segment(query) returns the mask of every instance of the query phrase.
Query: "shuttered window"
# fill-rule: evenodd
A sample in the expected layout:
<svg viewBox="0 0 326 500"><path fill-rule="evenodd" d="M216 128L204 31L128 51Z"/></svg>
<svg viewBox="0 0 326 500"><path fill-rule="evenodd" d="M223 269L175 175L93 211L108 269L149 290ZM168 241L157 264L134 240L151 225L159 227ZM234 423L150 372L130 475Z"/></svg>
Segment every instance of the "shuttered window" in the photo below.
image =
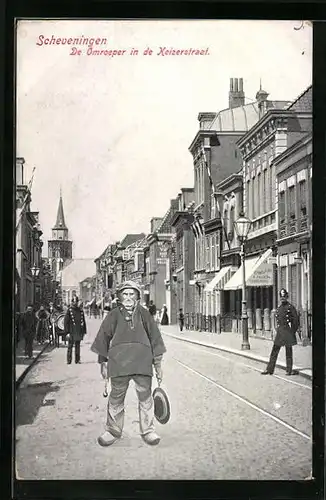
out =
<svg viewBox="0 0 326 500"><path fill-rule="evenodd" d="M295 263L294 265L290 265L289 270L289 291L288 289L290 301L296 308L297 306L297 268Z"/></svg>

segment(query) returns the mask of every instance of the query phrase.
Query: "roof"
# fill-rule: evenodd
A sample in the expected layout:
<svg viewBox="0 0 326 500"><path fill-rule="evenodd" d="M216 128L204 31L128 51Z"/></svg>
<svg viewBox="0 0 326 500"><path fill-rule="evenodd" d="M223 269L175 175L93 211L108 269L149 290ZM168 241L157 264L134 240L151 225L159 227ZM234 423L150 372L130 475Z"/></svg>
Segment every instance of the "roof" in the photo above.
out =
<svg viewBox="0 0 326 500"><path fill-rule="evenodd" d="M67 229L65 222L64 215L63 204L62 200L62 196L60 194L60 197L57 214L56 222L54 227L52 228L55 229Z"/></svg>
<svg viewBox="0 0 326 500"><path fill-rule="evenodd" d="M221 111L217 114L210 127L208 130L220 132L246 132L259 121L259 114L258 101L244 105L232 108L228 108ZM267 109L282 109L289 105L289 101L271 101L267 100Z"/></svg>
<svg viewBox="0 0 326 500"><path fill-rule="evenodd" d="M96 271L95 264L93 259L77 259L79 258L71 260L67 265L65 265L62 270L62 287L75 287L78 291L80 282L84 280L89 277L94 275Z"/></svg>
<svg viewBox="0 0 326 500"><path fill-rule="evenodd" d="M298 112L308 112L312 113L312 85L309 86L309 87L302 92L288 108L288 110L290 110Z"/></svg>
<svg viewBox="0 0 326 500"><path fill-rule="evenodd" d="M140 240L144 239L146 235L143 233L140 233L136 234L128 234L124 237L119 246L125 248L126 248L133 243L139 240Z"/></svg>

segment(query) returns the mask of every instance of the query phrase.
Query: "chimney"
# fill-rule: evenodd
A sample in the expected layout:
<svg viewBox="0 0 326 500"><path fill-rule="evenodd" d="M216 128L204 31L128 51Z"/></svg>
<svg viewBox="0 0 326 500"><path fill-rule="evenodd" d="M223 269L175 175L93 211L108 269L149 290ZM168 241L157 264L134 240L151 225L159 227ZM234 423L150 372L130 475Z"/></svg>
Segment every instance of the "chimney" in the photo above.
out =
<svg viewBox="0 0 326 500"><path fill-rule="evenodd" d="M229 104L229 108L235 108L240 106L244 106L245 102L245 95L243 89L243 78L230 78Z"/></svg>
<svg viewBox="0 0 326 500"><path fill-rule="evenodd" d="M16 158L16 184L17 186L21 186L24 185L24 168L23 166L25 162L24 158Z"/></svg>

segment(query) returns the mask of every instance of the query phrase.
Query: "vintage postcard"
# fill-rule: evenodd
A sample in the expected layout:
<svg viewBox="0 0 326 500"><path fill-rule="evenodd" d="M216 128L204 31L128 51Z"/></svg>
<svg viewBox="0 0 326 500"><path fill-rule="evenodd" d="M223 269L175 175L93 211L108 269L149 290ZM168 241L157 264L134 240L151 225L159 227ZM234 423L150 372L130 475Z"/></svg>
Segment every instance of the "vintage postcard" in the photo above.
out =
<svg viewBox="0 0 326 500"><path fill-rule="evenodd" d="M18 480L304 480L312 476L312 114L312 25L309 21L171 20L21 20L16 22L16 188L15 311L16 386L15 469Z"/></svg>

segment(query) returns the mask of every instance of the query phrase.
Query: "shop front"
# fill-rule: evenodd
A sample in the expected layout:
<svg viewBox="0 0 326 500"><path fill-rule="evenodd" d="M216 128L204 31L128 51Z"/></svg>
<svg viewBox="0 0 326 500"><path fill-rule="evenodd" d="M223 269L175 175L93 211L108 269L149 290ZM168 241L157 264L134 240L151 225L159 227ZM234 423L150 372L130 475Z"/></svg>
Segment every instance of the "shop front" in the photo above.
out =
<svg viewBox="0 0 326 500"><path fill-rule="evenodd" d="M248 320L248 328L250 333L259 336L270 338L272 337L272 319L273 297L273 272L272 249L267 249L263 254L252 256L248 256L245 260L245 270L246 292ZM224 293L229 293L229 302L233 319L231 326L231 331L239 332L241 327L241 309L243 278L243 267L242 263L238 269L228 282L224 285Z"/></svg>

